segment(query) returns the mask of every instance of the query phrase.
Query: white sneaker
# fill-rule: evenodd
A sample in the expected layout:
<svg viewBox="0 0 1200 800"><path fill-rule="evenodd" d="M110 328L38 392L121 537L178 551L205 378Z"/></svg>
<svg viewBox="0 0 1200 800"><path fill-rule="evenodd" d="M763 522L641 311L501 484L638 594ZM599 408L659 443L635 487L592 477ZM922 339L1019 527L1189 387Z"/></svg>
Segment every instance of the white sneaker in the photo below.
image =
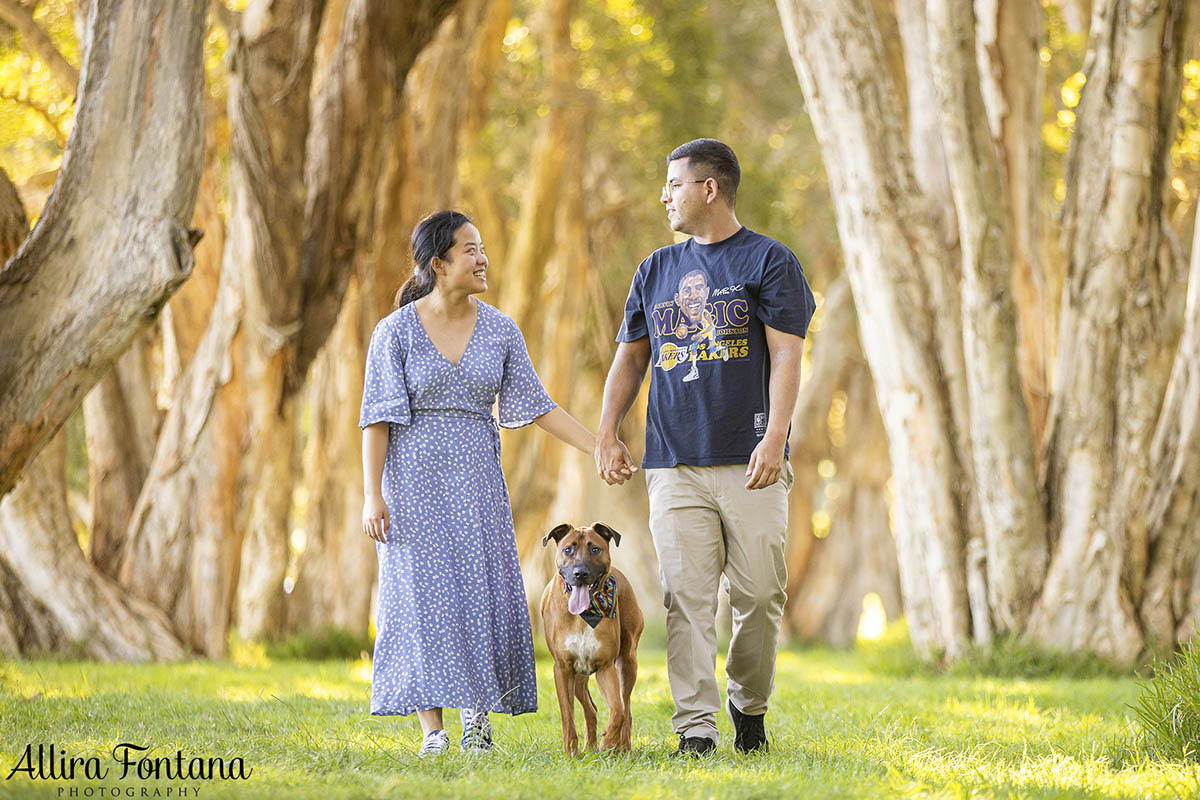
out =
<svg viewBox="0 0 1200 800"><path fill-rule="evenodd" d="M462 736L460 745L463 752L481 753L493 750L492 729L488 713L463 707L460 711L460 719L462 723Z"/></svg>
<svg viewBox="0 0 1200 800"><path fill-rule="evenodd" d="M449 745L449 732L443 729L432 731L425 735L422 745L417 756L422 758L439 755L445 751Z"/></svg>
<svg viewBox="0 0 1200 800"><path fill-rule="evenodd" d="M697 363L693 362L690 370L687 374L683 379L683 382L689 382L698 379L699 375L698 369L696 364Z"/></svg>

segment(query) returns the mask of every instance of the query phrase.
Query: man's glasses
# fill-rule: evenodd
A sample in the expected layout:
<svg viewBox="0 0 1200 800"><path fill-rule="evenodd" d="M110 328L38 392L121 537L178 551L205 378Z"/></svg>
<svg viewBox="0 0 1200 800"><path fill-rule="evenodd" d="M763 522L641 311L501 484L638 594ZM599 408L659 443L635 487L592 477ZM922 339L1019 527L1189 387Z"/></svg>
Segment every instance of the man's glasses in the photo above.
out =
<svg viewBox="0 0 1200 800"><path fill-rule="evenodd" d="M682 185L692 183L705 183L709 178L704 179L687 181L670 181L665 184L663 188L664 193L668 196L673 196L673 191L681 187Z"/></svg>

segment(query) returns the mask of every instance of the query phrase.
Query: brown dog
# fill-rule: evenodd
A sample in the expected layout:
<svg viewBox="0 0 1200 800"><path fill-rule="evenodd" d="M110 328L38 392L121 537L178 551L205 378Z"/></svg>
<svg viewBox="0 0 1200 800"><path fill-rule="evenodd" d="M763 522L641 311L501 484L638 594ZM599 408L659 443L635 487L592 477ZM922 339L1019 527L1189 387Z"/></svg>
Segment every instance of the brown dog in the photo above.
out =
<svg viewBox="0 0 1200 800"><path fill-rule="evenodd" d="M583 709L588 750L596 746L597 709L588 689L589 676L593 673L610 712L599 750L615 749L627 751L631 749L631 712L630 699L637 672L636 652L644 621L634 593L627 579L609 563L609 542L619 545L620 534L601 522L591 526L577 529L568 524L558 525L543 538L543 547L553 539L557 544L556 573L545 589L541 603L542 623L548 647L554 659L555 683L562 721L564 750L571 755L578 754L578 740L574 719L574 699L578 699Z"/></svg>

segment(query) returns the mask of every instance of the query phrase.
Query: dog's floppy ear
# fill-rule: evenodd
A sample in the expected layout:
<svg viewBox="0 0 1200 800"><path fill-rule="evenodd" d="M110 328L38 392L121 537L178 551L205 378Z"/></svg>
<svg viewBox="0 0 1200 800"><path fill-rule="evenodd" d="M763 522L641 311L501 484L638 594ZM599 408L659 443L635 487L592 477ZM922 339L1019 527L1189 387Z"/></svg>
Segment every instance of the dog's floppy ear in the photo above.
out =
<svg viewBox="0 0 1200 800"><path fill-rule="evenodd" d="M572 525L565 523L558 525L545 535L542 541L543 546L547 545L552 538L556 544L566 535L572 530Z"/></svg>
<svg viewBox="0 0 1200 800"><path fill-rule="evenodd" d="M607 540L612 541L615 545L619 546L621 535L614 529L601 522L597 522L592 525L593 530L598 534Z"/></svg>

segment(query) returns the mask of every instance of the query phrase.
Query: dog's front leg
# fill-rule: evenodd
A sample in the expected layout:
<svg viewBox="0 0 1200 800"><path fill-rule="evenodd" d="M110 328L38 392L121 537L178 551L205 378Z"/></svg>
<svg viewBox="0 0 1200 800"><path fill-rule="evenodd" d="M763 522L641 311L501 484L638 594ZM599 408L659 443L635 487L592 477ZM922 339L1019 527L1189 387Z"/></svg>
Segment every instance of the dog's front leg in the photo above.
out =
<svg viewBox="0 0 1200 800"><path fill-rule="evenodd" d="M621 653L618 660L621 689L621 698L625 724L620 734L624 750L631 750L632 714L631 696L637 673L636 643L636 639L632 648Z"/></svg>
<svg viewBox="0 0 1200 800"><path fill-rule="evenodd" d="M619 675L615 662L608 664L596 673L597 682L608 709L608 722L602 736L600 750L604 751L609 749L630 750L630 745L622 739L622 731L627 730L626 711L623 707Z"/></svg>
<svg viewBox="0 0 1200 800"><path fill-rule="evenodd" d="M575 675L575 695L582 707L586 732L585 745L586 750L595 750L597 742L597 708L590 695L588 687L589 675Z"/></svg>
<svg viewBox="0 0 1200 800"><path fill-rule="evenodd" d="M559 703L562 724L563 742L564 749L567 754L573 756L578 755L578 739L574 719L575 672L570 664L555 660L554 672L556 692Z"/></svg>

